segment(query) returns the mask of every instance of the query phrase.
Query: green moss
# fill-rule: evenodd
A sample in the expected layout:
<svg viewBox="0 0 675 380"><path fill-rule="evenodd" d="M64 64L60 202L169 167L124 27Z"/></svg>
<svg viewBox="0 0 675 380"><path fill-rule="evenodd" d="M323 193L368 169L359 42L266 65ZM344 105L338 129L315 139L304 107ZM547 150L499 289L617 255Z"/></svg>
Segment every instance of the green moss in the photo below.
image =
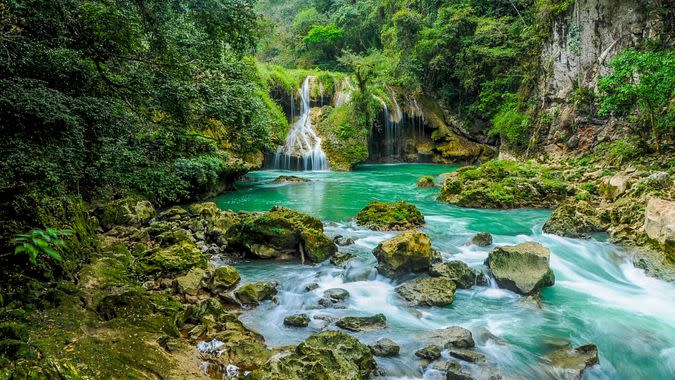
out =
<svg viewBox="0 0 675 380"><path fill-rule="evenodd" d="M368 131L364 124L357 116L352 102L336 108L328 106L322 108L322 117L317 129L317 133L321 134L323 138L322 148L328 157L331 169L341 171L349 171L356 165L364 161L368 158L368 150L367 143Z"/></svg>
<svg viewBox="0 0 675 380"><path fill-rule="evenodd" d="M182 241L165 248L156 248L146 252L136 266L140 273L149 274L160 272L178 272L187 270L195 266L205 268L207 264L207 259L193 243L189 241Z"/></svg>
<svg viewBox="0 0 675 380"><path fill-rule="evenodd" d="M358 224L377 230L404 230L419 227L424 225L424 218L415 205L402 201L392 202L394 203L378 202L371 202L356 215L356 220Z"/></svg>

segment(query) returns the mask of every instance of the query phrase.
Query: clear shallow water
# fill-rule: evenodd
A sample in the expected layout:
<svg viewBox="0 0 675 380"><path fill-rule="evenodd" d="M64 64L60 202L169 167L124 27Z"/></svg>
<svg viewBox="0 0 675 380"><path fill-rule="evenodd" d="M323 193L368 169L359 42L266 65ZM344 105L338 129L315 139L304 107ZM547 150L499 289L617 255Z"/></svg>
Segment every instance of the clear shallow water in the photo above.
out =
<svg viewBox="0 0 675 380"><path fill-rule="evenodd" d="M479 351L485 354L505 378L547 379L561 376L542 361L542 356L564 340L576 345L595 342L600 352L600 365L585 372L585 379L669 379L675 377L675 286L646 276L629 262L619 247L601 241L568 239L542 233L541 228L550 212L539 210L478 210L458 208L435 201L438 188L418 189L414 183L421 175L438 175L456 168L437 165L366 165L351 173L325 172L291 173L313 180L309 183L272 184L273 179L287 171L264 171L249 173L252 181L242 182L238 190L213 199L223 209L265 211L278 204L318 217L325 222L328 236L342 235L356 239L355 245L339 248L358 256L344 269L327 263L312 266L291 262L252 261L236 264L244 281L274 279L280 283L279 305L267 302L241 317L244 322L264 335L269 345L276 346L298 343L323 327L321 320L313 320L308 328L288 328L283 326L283 317L295 313L335 316L385 314L389 323L387 329L353 334L369 345L382 337L387 337L402 345L400 358L377 360L390 378L433 378L432 371L424 372L412 353L423 345L418 337L421 333L458 324L472 331ZM406 306L394 291L395 281L377 275L372 250L379 242L396 234L370 231L354 225L351 220L370 200L392 201L400 199L416 204L427 220L424 231L428 233L434 246L442 252L444 260L459 259L476 268L480 268L490 249L464 245L475 232L486 231L493 234L496 246L535 240L552 250L551 265L556 276L556 286L543 290L541 307L513 293L490 286L457 291L453 305L441 308L413 308ZM345 303L346 309L314 309L323 291L335 287L345 288L352 295ZM305 286L313 282L320 284L318 289L306 293Z"/></svg>

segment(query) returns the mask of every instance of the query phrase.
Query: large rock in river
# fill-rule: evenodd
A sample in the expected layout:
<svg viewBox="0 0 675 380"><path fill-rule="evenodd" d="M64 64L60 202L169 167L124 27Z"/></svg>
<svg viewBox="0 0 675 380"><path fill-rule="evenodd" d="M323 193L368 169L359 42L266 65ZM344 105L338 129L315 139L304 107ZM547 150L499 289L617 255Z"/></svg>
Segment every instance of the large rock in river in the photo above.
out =
<svg viewBox="0 0 675 380"><path fill-rule="evenodd" d="M593 344L588 344L574 348L562 348L547 355L547 358L554 367L562 369L565 373L564 374L565 378L581 379L583 373L586 368L599 364L599 360L597 346Z"/></svg>
<svg viewBox="0 0 675 380"><path fill-rule="evenodd" d="M452 261L441 263L433 266L430 270L430 275L436 277L443 277L453 281L456 284L457 288L468 289L477 283L477 272L468 267L467 263L457 260Z"/></svg>
<svg viewBox="0 0 675 380"><path fill-rule="evenodd" d="M344 329L357 332L362 331L367 331L372 330L381 329L386 327L386 317L382 313L367 317L346 317L342 318L336 322L337 326Z"/></svg>
<svg viewBox="0 0 675 380"><path fill-rule="evenodd" d="M243 217L227 231L228 250L241 251L258 258L266 259L283 257L290 255L316 262L321 262L329 258L336 253L337 248L328 236L324 234L322 222L315 218L283 207L275 206L269 212L262 214L253 213Z"/></svg>
<svg viewBox="0 0 675 380"><path fill-rule="evenodd" d="M409 281L397 287L395 290L398 294L412 305L417 306L445 306L449 305L453 302L456 286L453 281L445 277L433 277L429 278L420 278Z"/></svg>
<svg viewBox="0 0 675 380"><path fill-rule="evenodd" d="M393 278L410 273L419 273L428 271L432 264L440 260L440 254L432 248L430 239L426 234L419 231L407 231L391 239L383 241L372 251L378 261L377 268L379 273L385 276Z"/></svg>
<svg viewBox="0 0 675 380"><path fill-rule="evenodd" d="M357 223L372 229L381 231L402 230L407 230L423 226L424 224L424 218L415 205L402 201L398 201L393 203L379 202L371 202L357 214L356 219Z"/></svg>
<svg viewBox="0 0 675 380"><path fill-rule="evenodd" d="M552 286L554 283L554 275L550 267L550 252L547 248L540 244L535 242L528 242L512 246L508 246L498 247L492 250L485 262L500 287L508 289L523 295L530 295L539 292L543 287Z"/></svg>
<svg viewBox="0 0 675 380"><path fill-rule="evenodd" d="M279 355L274 357L258 370L250 374L250 378L261 380L302 380L306 379L339 380L349 379L360 380L369 378L376 368L376 363L371 352L370 348L353 337L341 331L326 331L311 336L301 343L287 355Z"/></svg>

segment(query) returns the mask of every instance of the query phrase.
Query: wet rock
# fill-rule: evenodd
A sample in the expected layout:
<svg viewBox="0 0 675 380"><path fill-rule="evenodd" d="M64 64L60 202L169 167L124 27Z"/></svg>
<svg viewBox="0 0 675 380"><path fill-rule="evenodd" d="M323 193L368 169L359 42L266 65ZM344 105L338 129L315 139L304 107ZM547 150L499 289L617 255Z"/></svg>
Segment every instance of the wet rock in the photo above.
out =
<svg viewBox="0 0 675 380"><path fill-rule="evenodd" d="M383 241L372 251L378 261L377 268L379 273L390 278L395 278L410 273L419 273L428 271L432 264L440 260L440 256L438 252L432 249L430 239L425 233L418 231L407 231L391 239Z"/></svg>
<svg viewBox="0 0 675 380"><path fill-rule="evenodd" d="M302 183L311 182L311 180L304 178L296 176L292 176L280 175L272 182L277 184L284 183Z"/></svg>
<svg viewBox="0 0 675 380"><path fill-rule="evenodd" d="M406 230L424 226L424 217L415 206L403 201L398 201L393 203L379 202L372 202L358 213L356 217L357 224L379 231Z"/></svg>
<svg viewBox="0 0 675 380"><path fill-rule="evenodd" d="M229 265L223 265L215 269L209 288L215 293L218 293L230 290L238 284L240 280L240 275L238 271L233 267Z"/></svg>
<svg viewBox="0 0 675 380"><path fill-rule="evenodd" d="M347 253L338 253L330 258L331 265L332 264L337 266L341 266L345 264L350 260L355 257L353 254Z"/></svg>
<svg viewBox="0 0 675 380"><path fill-rule="evenodd" d="M294 327L305 327L309 325L310 319L308 315L306 314L296 314L294 315L290 315L285 317L284 320L284 325Z"/></svg>
<svg viewBox="0 0 675 380"><path fill-rule="evenodd" d="M449 351L450 356L467 362L476 363L484 363L487 361L485 356L478 352L470 350L464 349L456 348Z"/></svg>
<svg viewBox="0 0 675 380"><path fill-rule="evenodd" d="M183 241L165 248L159 247L145 252L137 265L137 269L141 272L147 274L151 274L161 272L178 272L188 270L194 267L206 268L207 263L207 259L196 246L192 241Z"/></svg>
<svg viewBox="0 0 675 380"><path fill-rule="evenodd" d="M448 368L447 372L446 377L447 380L475 380L468 371L460 366L459 368L454 367Z"/></svg>
<svg viewBox="0 0 675 380"><path fill-rule="evenodd" d="M329 380L360 379L370 378L377 366L369 347L363 344L350 335L340 331L326 331L311 336L301 343L288 355L275 357L259 369L250 374L252 378L263 380L318 379Z"/></svg>
<svg viewBox="0 0 675 380"><path fill-rule="evenodd" d="M675 201L668 200L657 198L652 198L648 201L645 213L645 221L644 228L645 232L649 238L657 242L670 257L675 260Z"/></svg>
<svg viewBox="0 0 675 380"><path fill-rule="evenodd" d="M422 334L420 338L425 341L447 348L471 348L475 346L475 343L472 335L470 331L460 326L453 326L444 329L436 330Z"/></svg>
<svg viewBox="0 0 675 380"><path fill-rule="evenodd" d="M479 232L470 239L470 243L475 245L479 247L486 247L490 245L492 245L493 241L492 235L490 233L486 232Z"/></svg>
<svg viewBox="0 0 675 380"><path fill-rule="evenodd" d="M324 321L329 323L333 323L337 321L339 319L331 315L323 314L317 314L312 317L312 319Z"/></svg>
<svg viewBox="0 0 675 380"><path fill-rule="evenodd" d="M333 308L335 305L335 301L327 297L323 297L319 299L318 304L323 307L328 308Z"/></svg>
<svg viewBox="0 0 675 380"><path fill-rule="evenodd" d="M306 285L305 290L308 291L308 292L316 289L319 288L319 284L315 282L313 282Z"/></svg>
<svg viewBox="0 0 675 380"><path fill-rule="evenodd" d="M400 351L400 346L390 339L386 338L381 338L374 344L370 346L375 356L384 357L389 357L398 356Z"/></svg>
<svg viewBox="0 0 675 380"><path fill-rule="evenodd" d="M341 328L346 330L358 332L363 331L367 331L385 328L386 326L386 317L381 313L373 316L367 317L346 317L342 318L336 322L336 325Z"/></svg>
<svg viewBox="0 0 675 380"><path fill-rule="evenodd" d="M332 288L325 291L324 290L324 295L329 298L334 302L337 302L342 301L348 298L350 294L347 290L339 288Z"/></svg>
<svg viewBox="0 0 675 380"><path fill-rule="evenodd" d="M435 186L434 179L432 176L421 176L417 181L416 185L421 188L428 188L433 187Z"/></svg>
<svg viewBox="0 0 675 380"><path fill-rule="evenodd" d="M544 232L572 238L589 238L591 233L605 231L607 227L602 221L597 212L596 207L591 206L588 202L582 201L569 201L558 206L553 212L543 227Z"/></svg>
<svg viewBox="0 0 675 380"><path fill-rule="evenodd" d="M403 298L411 304L417 306L446 306L452 304L456 287L454 282L444 277L433 277L431 278L420 278L409 281L395 288L395 291Z"/></svg>
<svg viewBox="0 0 675 380"><path fill-rule="evenodd" d="M312 217L283 207L275 206L269 212L262 214L251 213L244 216L227 231L228 250L235 252L245 252L255 257L265 259L287 257L289 254L302 260L306 259L313 262L321 262L331 257L337 250L336 246L324 233L321 221Z"/></svg>
<svg viewBox="0 0 675 380"><path fill-rule="evenodd" d="M336 245L341 246L347 246L351 245L355 243L354 239L350 237L343 237L342 235L338 235L333 238L333 241Z"/></svg>
<svg viewBox="0 0 675 380"><path fill-rule="evenodd" d="M485 262L500 287L508 289L523 295L530 295L538 293L543 287L552 286L555 280L554 275L550 267L550 251L541 244L533 242L528 242L512 246L497 247L491 251Z"/></svg>
<svg viewBox="0 0 675 380"><path fill-rule="evenodd" d="M265 300L271 300L277 293L278 283L275 281L257 281L259 282L246 283L235 291L235 295L238 301L245 305L256 305Z"/></svg>
<svg viewBox="0 0 675 380"><path fill-rule="evenodd" d="M434 265L429 272L431 276L438 277L443 277L451 280L456 283L457 288L464 289L468 289L477 283L477 273L473 270L464 262L455 260Z"/></svg>
<svg viewBox="0 0 675 380"><path fill-rule="evenodd" d="M581 379L583 373L586 368L599 364L599 360L597 347L593 344L589 344L573 348L564 348L553 352L547 355L553 366L565 370L566 374L578 379Z"/></svg>
<svg viewBox="0 0 675 380"><path fill-rule="evenodd" d="M417 357L431 361L438 360L441 356L441 349L438 345L430 344L416 351L415 354Z"/></svg>

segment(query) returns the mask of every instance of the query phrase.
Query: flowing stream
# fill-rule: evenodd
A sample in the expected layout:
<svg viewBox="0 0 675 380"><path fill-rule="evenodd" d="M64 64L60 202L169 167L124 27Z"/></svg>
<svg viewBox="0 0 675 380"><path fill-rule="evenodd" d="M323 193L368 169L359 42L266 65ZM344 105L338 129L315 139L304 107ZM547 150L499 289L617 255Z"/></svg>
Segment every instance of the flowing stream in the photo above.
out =
<svg viewBox="0 0 675 380"><path fill-rule="evenodd" d="M304 81L302 87L299 91L301 99L301 113L300 117L294 124L286 137L285 144L278 149L274 157L273 168L287 170L321 171L329 169L327 157L321 146L322 140L316 133L312 127L310 111L311 111L310 98L310 84L315 78L307 76Z"/></svg>
<svg viewBox="0 0 675 380"><path fill-rule="evenodd" d="M368 345L385 336L401 345L401 356L394 358L376 358L390 379L433 379L433 370L423 371L413 352L422 346L418 334L458 324L472 331L478 348L506 379L548 379L560 376L542 359L546 353L567 342L575 346L592 342L599 347L600 365L587 370L584 377L590 379L673 379L675 375L675 285L648 277L630 263L621 248L598 239L592 240L569 239L541 233L541 227L551 212L539 210L473 210L446 205L435 200L438 188L418 189L414 183L420 175L436 175L456 169L448 166L410 164L361 166L351 173L327 172L308 172L299 174L313 181L308 183L271 184L282 171L264 171L249 173L253 181L240 184L240 190L214 198L222 209L265 211L277 204L313 215L324 221L328 236L340 235L354 238L357 243L339 249L357 256L342 269L327 262L317 266L301 265L296 262L253 261L236 264L244 282L272 278L280 283L279 304L266 302L241 317L243 322L263 334L270 346L296 344L325 326L323 321L313 320L308 328L291 328L283 326L283 317L296 313L336 316L386 314L388 325L386 329L353 334ZM476 268L480 268L490 249L465 245L466 241L478 231L492 232L496 246L535 240L552 250L551 265L556 277L556 285L543 291L541 306L494 285L457 291L454 303L447 307L409 307L393 292L397 282L378 275L374 268L376 261L371 251L381 241L396 234L371 231L357 226L351 220L370 200L391 201L400 199L416 204L426 219L425 231L446 260L461 260ZM315 309L324 290L336 287L347 289L350 294L343 309ZM314 281L320 285L308 293L304 286Z"/></svg>

